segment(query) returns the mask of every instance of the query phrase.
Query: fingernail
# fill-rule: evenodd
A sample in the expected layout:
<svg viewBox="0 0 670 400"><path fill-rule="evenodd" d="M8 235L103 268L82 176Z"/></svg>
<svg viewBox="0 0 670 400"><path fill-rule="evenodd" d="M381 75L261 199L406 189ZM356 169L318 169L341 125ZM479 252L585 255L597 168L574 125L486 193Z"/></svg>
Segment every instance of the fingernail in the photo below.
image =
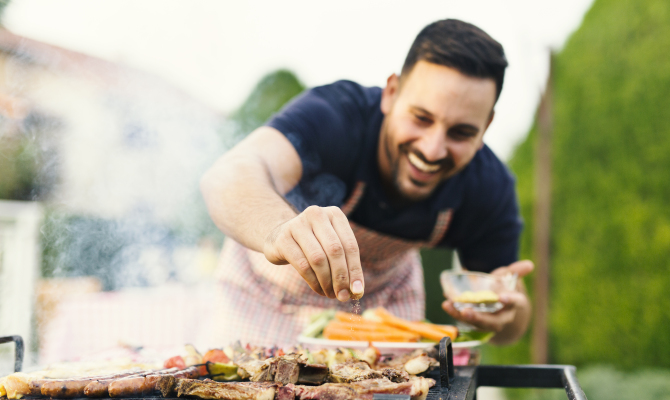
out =
<svg viewBox="0 0 670 400"><path fill-rule="evenodd" d="M352 291L354 294L358 294L363 293L363 285L361 281L359 280L357 280L353 282L352 287Z"/></svg>
<svg viewBox="0 0 670 400"><path fill-rule="evenodd" d="M350 297L349 295L349 291L344 289L338 293L338 296L337 296L340 301L348 301Z"/></svg>

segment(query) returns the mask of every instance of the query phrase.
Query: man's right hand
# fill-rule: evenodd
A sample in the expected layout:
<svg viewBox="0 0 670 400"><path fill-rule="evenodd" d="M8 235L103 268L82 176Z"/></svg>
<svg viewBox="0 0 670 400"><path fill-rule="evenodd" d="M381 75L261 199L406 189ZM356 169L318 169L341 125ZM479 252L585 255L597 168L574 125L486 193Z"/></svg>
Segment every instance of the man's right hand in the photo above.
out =
<svg viewBox="0 0 670 400"><path fill-rule="evenodd" d="M351 297L360 298L364 292L364 280L357 241L346 216L338 207L326 207L310 206L303 212L272 230L265 241L263 253L271 263L278 265L291 264L315 292L329 298L336 298L341 301L348 301Z"/></svg>

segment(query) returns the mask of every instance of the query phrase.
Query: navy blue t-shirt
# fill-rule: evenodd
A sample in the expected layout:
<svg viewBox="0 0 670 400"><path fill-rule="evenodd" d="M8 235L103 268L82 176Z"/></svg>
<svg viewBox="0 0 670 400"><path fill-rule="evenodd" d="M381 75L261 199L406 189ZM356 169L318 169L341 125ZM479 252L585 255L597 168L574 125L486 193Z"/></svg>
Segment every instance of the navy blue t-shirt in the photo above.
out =
<svg viewBox="0 0 670 400"><path fill-rule="evenodd" d="M266 124L282 132L294 146L302 160L303 174L300 182L286 197L300 212L311 205L328 206L341 206L351 193L359 180L366 183L365 193L348 219L372 230L399 238L428 241L439 212L448 209L453 209L453 216L448 231L438 246L457 249L463 266L470 270L488 272L498 267L507 265L517 260L519 236L522 227L514 186L514 179L504 165L486 145L478 151L469 165L457 174L440 184L428 198L399 209L393 207L383 189L377 161L377 147L383 116L380 107L381 89L376 87L368 88L350 81L339 81L332 84L311 89L294 99Z"/></svg>

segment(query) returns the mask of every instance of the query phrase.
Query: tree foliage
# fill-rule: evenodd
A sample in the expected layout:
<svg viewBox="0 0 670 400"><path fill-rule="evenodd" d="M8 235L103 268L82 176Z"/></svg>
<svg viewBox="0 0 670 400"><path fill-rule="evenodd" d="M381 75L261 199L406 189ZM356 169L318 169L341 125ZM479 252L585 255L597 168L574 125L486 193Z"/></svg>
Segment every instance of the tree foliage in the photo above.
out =
<svg viewBox="0 0 670 400"><path fill-rule="evenodd" d="M21 120L13 120L0 115L0 199L29 201L44 200L53 189L58 177L58 169L55 144L53 137L60 127L60 122L53 118L33 112Z"/></svg>
<svg viewBox="0 0 670 400"><path fill-rule="evenodd" d="M263 77L239 109L230 116L231 120L236 123L236 136L244 136L263 124L275 113L281 109L284 105L294 97L304 91L305 87L292 72L285 70L277 70Z"/></svg>
<svg viewBox="0 0 670 400"><path fill-rule="evenodd" d="M670 193L670 126L667 121L670 108L670 10L670 3L665 0L624 0L616 2L597 0L585 17L582 25L555 58L553 73L552 217L550 319L550 353L552 362L573 364L610 363L625 367L644 365L670 367L670 337L665 330L670 324L670 210L666 203ZM527 139L517 150L510 164L518 179L518 191L526 226L522 244L523 256L532 258L533 154L536 132L533 127Z"/></svg>
<svg viewBox="0 0 670 400"><path fill-rule="evenodd" d="M0 26L2 26L2 21L5 9L9 5L10 1L11 0L0 0Z"/></svg>

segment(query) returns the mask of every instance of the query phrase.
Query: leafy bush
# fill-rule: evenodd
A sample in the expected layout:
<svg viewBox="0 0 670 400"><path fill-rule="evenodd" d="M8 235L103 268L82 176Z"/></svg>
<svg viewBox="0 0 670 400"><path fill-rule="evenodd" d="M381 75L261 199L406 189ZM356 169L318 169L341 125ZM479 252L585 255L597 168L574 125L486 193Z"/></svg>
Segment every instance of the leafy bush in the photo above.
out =
<svg viewBox="0 0 670 400"><path fill-rule="evenodd" d="M670 58L666 50L670 45L670 3L664 0L627 0L612 2L598 0L586 15L582 25L555 59L554 74L551 276L550 311L550 353L552 362L569 364L608 363L627 368L643 365L670 367L670 336L665 332L670 323L670 273L670 208L666 205L670 194L670 126L667 121L670 104ZM533 127L527 140L519 147L510 164L518 179L518 190L526 226L522 244L523 256L532 258L533 154L536 131Z"/></svg>
<svg viewBox="0 0 670 400"><path fill-rule="evenodd" d="M231 121L236 125L233 134L234 138L238 139L245 136L258 127L265 123L272 115L278 111L293 98L305 90L305 87L292 72L285 70L277 70L263 77L239 109L230 116Z"/></svg>
<svg viewBox="0 0 670 400"><path fill-rule="evenodd" d="M56 182L57 170L54 142L51 137L58 130L59 124L57 120L36 113L32 113L20 121L10 120L0 115L0 172L0 199L31 201L44 199L52 189Z"/></svg>

